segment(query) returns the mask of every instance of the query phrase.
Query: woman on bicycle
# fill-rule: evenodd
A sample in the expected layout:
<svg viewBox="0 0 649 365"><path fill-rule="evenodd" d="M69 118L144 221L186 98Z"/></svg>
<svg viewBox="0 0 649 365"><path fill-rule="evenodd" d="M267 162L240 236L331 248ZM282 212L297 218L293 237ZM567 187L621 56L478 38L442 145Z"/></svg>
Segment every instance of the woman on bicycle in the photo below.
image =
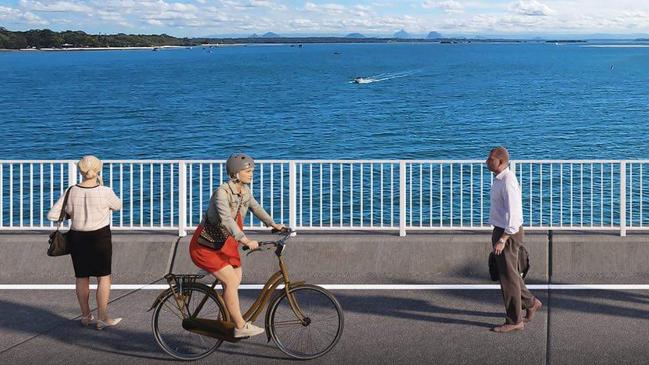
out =
<svg viewBox="0 0 649 365"><path fill-rule="evenodd" d="M222 283L224 300L235 326L234 337L245 337L257 335L263 333L264 329L256 326L249 322L244 321L240 309L238 293L238 288L242 279L242 270L238 246L239 242L251 249L258 248L258 242L250 239L243 233L243 220L249 208L265 225L280 230L285 226L276 224L271 217L252 196L249 185L253 178L254 160L246 154L238 153L230 156L226 163L226 169L230 180L222 184L212 196L206 214L207 221L211 223L218 222L227 230L228 235L222 247L218 250L201 245L197 242L204 228L205 221L197 227L190 244L190 256L195 265L211 273Z"/></svg>

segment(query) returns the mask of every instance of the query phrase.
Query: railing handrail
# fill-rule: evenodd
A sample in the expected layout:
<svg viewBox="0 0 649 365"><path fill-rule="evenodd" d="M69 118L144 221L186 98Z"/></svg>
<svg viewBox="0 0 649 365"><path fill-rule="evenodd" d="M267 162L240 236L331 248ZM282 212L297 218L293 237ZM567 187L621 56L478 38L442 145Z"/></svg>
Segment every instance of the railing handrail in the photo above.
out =
<svg viewBox="0 0 649 365"><path fill-rule="evenodd" d="M259 168L251 187L256 198L292 225L302 229L365 229L398 230L402 236L407 230L470 229L488 229L488 190L493 176L484 163L484 159L377 159L258 159ZM512 164L524 195L523 200L525 225L531 229L616 229L624 236L628 230L645 230L649 225L649 207L645 208L644 190L649 191L649 185L645 183L643 165L649 164L649 159L626 160L604 159L513 159ZM118 212L119 222L115 229L178 229L181 235L196 224L210 194L219 182L228 179L224 172L225 159L104 159L104 181L113 187L124 200L128 213ZM43 219L44 212L66 186L77 181L76 159L27 159L23 160L0 160L0 229L50 229L51 225ZM248 227L256 228L261 225L251 217L246 217Z"/></svg>
<svg viewBox="0 0 649 365"><path fill-rule="evenodd" d="M401 161L406 161L406 163L484 163L486 159L379 159L255 159L259 163L287 163L291 162L302 163L398 163ZM518 163L619 163L623 162L630 163L649 163L649 159L512 159L511 162ZM111 163L178 163L182 161L188 163L225 163L227 159L107 159L102 160L104 164ZM79 160L73 159L0 159L0 164L39 163L59 163L76 162Z"/></svg>

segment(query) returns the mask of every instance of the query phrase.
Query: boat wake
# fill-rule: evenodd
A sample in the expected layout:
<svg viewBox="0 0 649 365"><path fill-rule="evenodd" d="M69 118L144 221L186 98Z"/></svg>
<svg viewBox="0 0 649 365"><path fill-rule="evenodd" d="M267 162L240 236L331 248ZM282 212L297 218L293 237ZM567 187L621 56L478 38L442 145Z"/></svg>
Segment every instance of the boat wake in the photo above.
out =
<svg viewBox="0 0 649 365"><path fill-rule="evenodd" d="M384 81L399 78L410 76L415 74L420 71L404 71L406 72L390 73L383 73L371 76L362 76L356 77L351 81L349 83L361 84L365 84Z"/></svg>

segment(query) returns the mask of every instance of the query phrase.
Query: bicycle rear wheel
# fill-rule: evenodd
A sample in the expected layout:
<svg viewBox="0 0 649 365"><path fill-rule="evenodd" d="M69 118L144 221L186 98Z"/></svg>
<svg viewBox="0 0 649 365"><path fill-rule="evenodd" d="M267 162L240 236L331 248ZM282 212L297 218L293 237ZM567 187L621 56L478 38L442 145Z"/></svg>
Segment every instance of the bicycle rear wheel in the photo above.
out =
<svg viewBox="0 0 649 365"><path fill-rule="evenodd" d="M343 332L344 320L342 308L333 295L325 289L318 286L306 284L290 289L289 293L292 295L306 320L300 321L292 309L285 291L274 300L269 309L269 323L271 336L281 351L292 357L299 359L314 359L327 353L337 344Z"/></svg>
<svg viewBox="0 0 649 365"><path fill-rule="evenodd" d="M196 360L206 357L220 346L223 340L205 336L185 330L182 325L183 316L177 304L173 292L169 291L162 299L156 307L152 316L152 327L155 339L163 351L175 358L181 360ZM210 288L202 284L194 284L183 289L183 294L187 299L189 314L194 314L203 298L208 296L197 317L201 318L222 320L225 311L215 294Z"/></svg>

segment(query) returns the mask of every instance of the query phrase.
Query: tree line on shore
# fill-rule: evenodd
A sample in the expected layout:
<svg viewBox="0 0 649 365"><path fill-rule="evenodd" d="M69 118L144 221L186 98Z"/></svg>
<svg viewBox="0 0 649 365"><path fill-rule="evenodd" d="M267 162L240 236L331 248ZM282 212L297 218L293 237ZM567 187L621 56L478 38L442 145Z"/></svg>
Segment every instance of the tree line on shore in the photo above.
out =
<svg viewBox="0 0 649 365"><path fill-rule="evenodd" d="M110 35L106 35L100 34L96 35L88 34L82 31L69 31L55 32L49 29L20 31L10 31L0 26L0 49L51 48L77 47L81 48L92 47L137 47L160 46L187 46L196 44L193 39L185 38L178 38L164 34L160 35L131 35L122 33Z"/></svg>

